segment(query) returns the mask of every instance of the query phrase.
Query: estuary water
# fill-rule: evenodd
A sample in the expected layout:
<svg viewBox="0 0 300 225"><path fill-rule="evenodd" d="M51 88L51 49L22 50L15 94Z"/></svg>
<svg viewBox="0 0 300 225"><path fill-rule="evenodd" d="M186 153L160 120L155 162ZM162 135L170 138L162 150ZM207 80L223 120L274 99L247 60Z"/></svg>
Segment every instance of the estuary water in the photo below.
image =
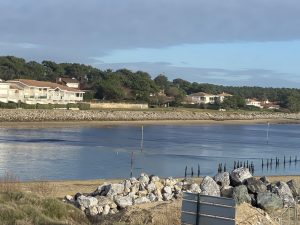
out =
<svg viewBox="0 0 300 225"><path fill-rule="evenodd" d="M137 176L142 172L164 176L183 177L186 165L189 173L193 166L194 174L196 174L200 164L200 175L212 175L216 174L219 163L226 164L227 170L232 169L234 161L244 161L253 162L256 175L300 175L300 162L294 160L296 155L300 159L299 149L300 145L300 124L282 124L270 125L268 142L267 138L267 124L262 125L150 125L144 126L144 136L143 147L141 151L141 126L117 126L72 128L22 129L0 128L0 175L7 171L18 176L22 180L59 179L87 179L110 178L126 178L130 176L131 164L131 156L133 151L133 175ZM265 163L267 159L274 159L272 167L262 167L261 162L262 157ZM275 168L275 156L281 159L279 167ZM283 165L283 156L286 156L286 166ZM292 156L292 164L288 161Z"/></svg>

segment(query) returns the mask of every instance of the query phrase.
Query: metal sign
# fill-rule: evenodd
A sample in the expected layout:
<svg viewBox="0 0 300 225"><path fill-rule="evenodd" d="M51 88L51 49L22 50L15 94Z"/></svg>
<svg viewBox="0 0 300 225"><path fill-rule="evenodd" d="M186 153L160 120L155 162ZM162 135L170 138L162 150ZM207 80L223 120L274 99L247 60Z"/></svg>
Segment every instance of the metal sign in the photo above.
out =
<svg viewBox="0 0 300 225"><path fill-rule="evenodd" d="M233 199L203 195L198 194L184 193L183 198L182 204L182 208L181 221L182 225L235 225L235 200Z"/></svg>

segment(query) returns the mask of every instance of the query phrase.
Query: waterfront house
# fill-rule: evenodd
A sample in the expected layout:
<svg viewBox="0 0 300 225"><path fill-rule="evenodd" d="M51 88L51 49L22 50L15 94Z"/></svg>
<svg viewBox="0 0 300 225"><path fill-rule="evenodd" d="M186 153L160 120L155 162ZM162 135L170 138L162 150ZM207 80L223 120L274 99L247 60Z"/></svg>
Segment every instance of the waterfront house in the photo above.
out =
<svg viewBox="0 0 300 225"><path fill-rule="evenodd" d="M197 92L199 93L194 93L187 96L186 101L187 99L187 103L192 104L214 104L218 102L222 103L226 97L229 97L233 95L227 93L223 93L215 95L214 94L210 94L203 92Z"/></svg>
<svg viewBox="0 0 300 225"><path fill-rule="evenodd" d="M0 102L8 103L6 102L8 102L9 90L9 84L4 82L0 81Z"/></svg>
<svg viewBox="0 0 300 225"><path fill-rule="evenodd" d="M17 80L11 80L6 82L9 86L9 94L6 101L18 102L22 102L28 104L61 104L76 103L82 101L84 92L74 88L69 87L55 83L43 81L39 81L26 79L19 79Z"/></svg>
<svg viewBox="0 0 300 225"><path fill-rule="evenodd" d="M263 107L261 103L261 102L256 99L246 99L246 105L248 106L252 106L260 108L264 108Z"/></svg>

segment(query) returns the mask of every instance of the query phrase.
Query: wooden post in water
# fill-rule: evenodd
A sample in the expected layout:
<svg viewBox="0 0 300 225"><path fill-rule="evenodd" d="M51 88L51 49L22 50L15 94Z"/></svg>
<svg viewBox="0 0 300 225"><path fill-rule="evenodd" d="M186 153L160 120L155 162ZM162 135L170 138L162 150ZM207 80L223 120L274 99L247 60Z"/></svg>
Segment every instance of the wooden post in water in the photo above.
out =
<svg viewBox="0 0 300 225"><path fill-rule="evenodd" d="M131 168L130 177L134 176L133 175L133 152L132 150L131 157Z"/></svg>
<svg viewBox="0 0 300 225"><path fill-rule="evenodd" d="M269 131L270 123L268 121L267 134L267 144L269 144Z"/></svg>
<svg viewBox="0 0 300 225"><path fill-rule="evenodd" d="M144 142L143 144L144 140L144 128L142 125L141 130L141 152L143 152L143 148Z"/></svg>
<svg viewBox="0 0 300 225"><path fill-rule="evenodd" d="M191 167L191 176L192 178L194 174L193 167Z"/></svg>
<svg viewBox="0 0 300 225"><path fill-rule="evenodd" d="M187 178L187 165L185 168L185 178Z"/></svg>
<svg viewBox="0 0 300 225"><path fill-rule="evenodd" d="M198 175L197 173L199 179L200 175L200 165L198 163Z"/></svg>

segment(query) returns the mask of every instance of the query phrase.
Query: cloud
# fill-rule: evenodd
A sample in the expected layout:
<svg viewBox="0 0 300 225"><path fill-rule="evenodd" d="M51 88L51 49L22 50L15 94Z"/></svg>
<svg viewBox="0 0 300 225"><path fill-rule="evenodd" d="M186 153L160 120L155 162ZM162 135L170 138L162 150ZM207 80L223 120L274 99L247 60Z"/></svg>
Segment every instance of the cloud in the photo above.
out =
<svg viewBox="0 0 300 225"><path fill-rule="evenodd" d="M31 43L20 43L4 42L0 42L0 46L13 48L22 49L36 49L41 47L40 45Z"/></svg>
<svg viewBox="0 0 300 225"><path fill-rule="evenodd" d="M147 71L154 77L160 74L164 74L168 76L169 80L180 78L193 82L206 83L210 83L222 85L247 86L276 87L287 87L296 88L300 86L300 82L296 79L297 75L276 72L276 71L261 69L253 69L231 70L219 68L207 68L187 67L183 67L173 66L172 64L165 62L147 63L149 62L125 63L116 63L112 64L100 62L92 64L102 69L106 69L111 68L115 70L125 68L135 71L142 70ZM284 76L284 79L280 78Z"/></svg>
<svg viewBox="0 0 300 225"><path fill-rule="evenodd" d="M246 1L236 0L191 0L187 1L177 0L153 0L149 1L131 0L88 0L84 1L74 0L55 0L47 1L33 0L21 1L1 0L0 5L0 19L1 41L40 43L57 53L63 48L71 55L80 53L84 58L93 55L100 56L117 49L140 48L157 48L182 44L216 43L262 41L277 41L298 40L300 36L300 19L299 15L300 7L300 0L250 0Z"/></svg>

